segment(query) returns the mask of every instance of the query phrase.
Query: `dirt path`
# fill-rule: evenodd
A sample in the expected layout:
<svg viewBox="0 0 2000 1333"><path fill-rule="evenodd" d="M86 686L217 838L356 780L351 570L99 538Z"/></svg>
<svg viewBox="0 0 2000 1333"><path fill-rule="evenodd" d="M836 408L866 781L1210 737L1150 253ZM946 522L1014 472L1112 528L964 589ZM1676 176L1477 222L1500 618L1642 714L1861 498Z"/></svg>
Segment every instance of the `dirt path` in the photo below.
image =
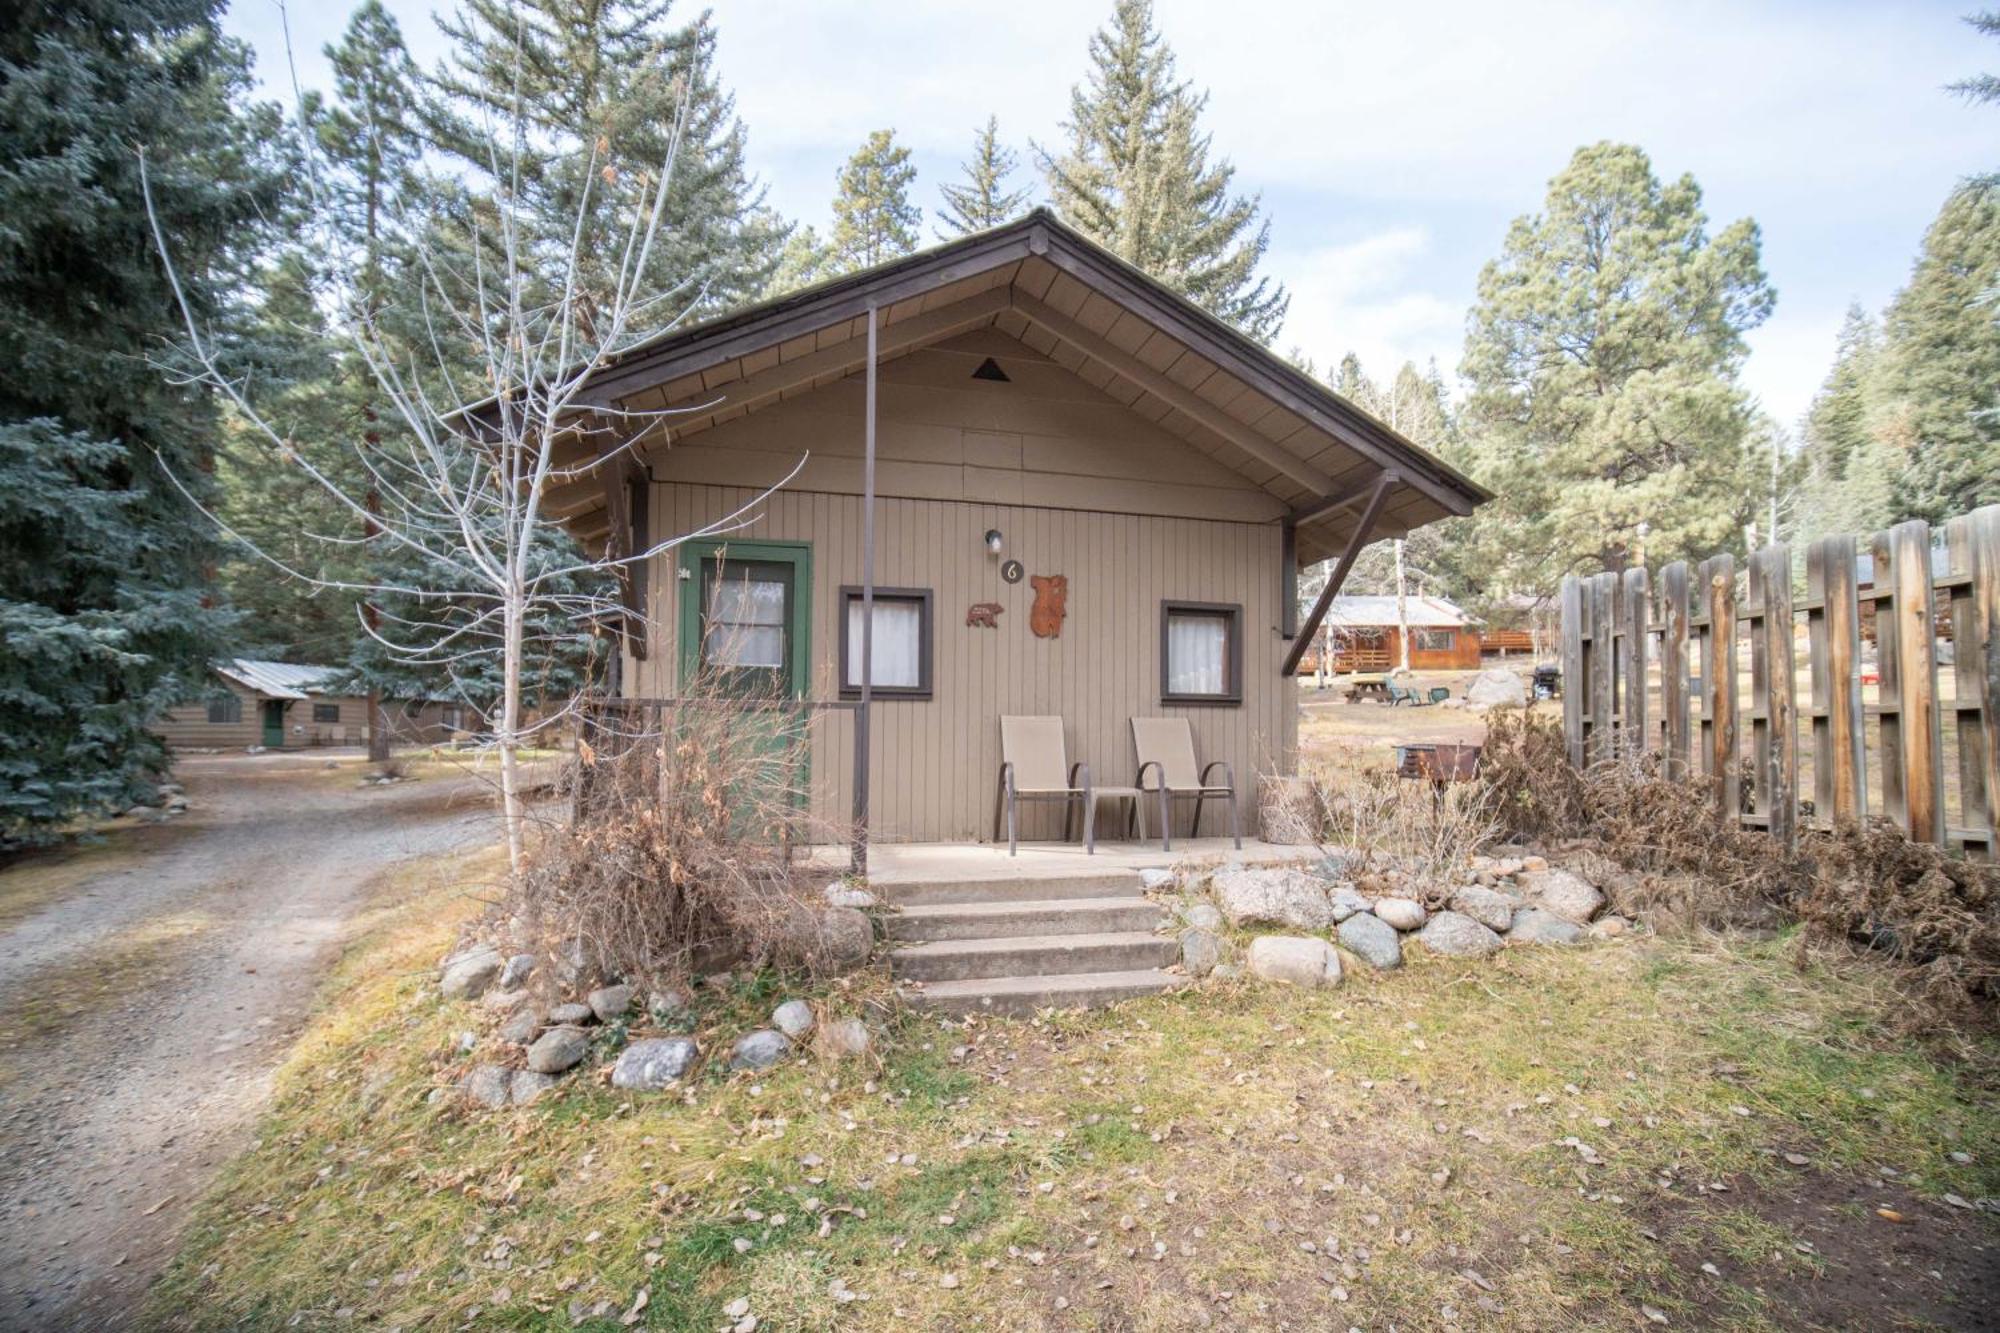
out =
<svg viewBox="0 0 2000 1333"><path fill-rule="evenodd" d="M215 1168L246 1143L274 1068L295 1036L350 917L368 899L371 882L399 861L480 843L495 832L482 783L448 778L379 788L360 788L353 765L328 773L324 758L191 759L180 770L194 810L172 827L131 831L144 855L118 855L0 929L0 1249L0 1328L99 1328L120 1326L171 1252L189 1207Z"/></svg>

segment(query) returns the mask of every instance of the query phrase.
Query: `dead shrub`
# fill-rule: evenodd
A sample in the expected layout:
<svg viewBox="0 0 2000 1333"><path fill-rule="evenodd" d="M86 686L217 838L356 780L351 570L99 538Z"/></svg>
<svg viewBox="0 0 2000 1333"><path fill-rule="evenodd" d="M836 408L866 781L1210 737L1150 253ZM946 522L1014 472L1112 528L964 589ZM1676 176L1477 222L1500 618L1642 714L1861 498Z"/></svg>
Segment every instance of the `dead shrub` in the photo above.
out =
<svg viewBox="0 0 2000 1333"><path fill-rule="evenodd" d="M1490 810L1505 834L1561 847L1605 890L1615 911L1646 917L1655 927L1768 928L1796 921L1807 926L1801 950L1829 940L1884 953L1903 966L1912 991L1936 1010L1986 1006L2000 993L2000 866L1969 861L1938 847L1914 842L1886 823L1804 831L1791 852L1762 831L1717 819L1717 788L1708 780L1671 781L1660 773L1655 755L1602 762L1580 772L1569 767L1559 723L1509 709L1493 713L1481 770Z"/></svg>
<svg viewBox="0 0 2000 1333"><path fill-rule="evenodd" d="M710 683L671 705L613 704L583 741L571 776L573 817L543 833L509 905L515 933L529 949L557 960L556 973L613 975L654 989L685 988L697 974L745 960L815 968L855 949L852 918L827 911L818 891L831 876L796 853L814 841L839 841L839 830L817 827L808 814L805 758L809 717L794 699L730 694Z"/></svg>
<svg viewBox="0 0 2000 1333"><path fill-rule="evenodd" d="M1496 833L1487 791L1478 783L1455 783L1436 788L1429 781L1401 779L1393 768L1342 755L1309 767L1290 795L1287 813L1324 852L1330 845L1358 855L1367 869L1379 873L1397 872L1412 894L1440 904L1455 886L1467 882L1467 860Z"/></svg>

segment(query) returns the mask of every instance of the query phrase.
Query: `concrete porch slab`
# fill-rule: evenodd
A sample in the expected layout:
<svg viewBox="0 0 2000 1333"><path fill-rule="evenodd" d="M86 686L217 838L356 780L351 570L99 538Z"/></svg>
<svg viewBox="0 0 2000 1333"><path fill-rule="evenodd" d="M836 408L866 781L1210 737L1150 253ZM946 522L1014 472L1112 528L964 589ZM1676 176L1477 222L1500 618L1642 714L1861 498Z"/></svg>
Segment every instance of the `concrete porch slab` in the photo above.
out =
<svg viewBox="0 0 2000 1333"><path fill-rule="evenodd" d="M1010 856L1003 844L949 843L883 843L870 846L870 883L879 886L973 882L1054 880L1188 864L1218 864L1232 860L1248 865L1283 864L1316 858L1317 850L1309 845L1274 845L1247 838L1238 851L1227 837L1176 839L1171 853L1156 843L1099 843L1093 856L1075 842L1021 842L1018 856ZM830 846L811 849L814 862L837 872L848 865L848 848Z"/></svg>

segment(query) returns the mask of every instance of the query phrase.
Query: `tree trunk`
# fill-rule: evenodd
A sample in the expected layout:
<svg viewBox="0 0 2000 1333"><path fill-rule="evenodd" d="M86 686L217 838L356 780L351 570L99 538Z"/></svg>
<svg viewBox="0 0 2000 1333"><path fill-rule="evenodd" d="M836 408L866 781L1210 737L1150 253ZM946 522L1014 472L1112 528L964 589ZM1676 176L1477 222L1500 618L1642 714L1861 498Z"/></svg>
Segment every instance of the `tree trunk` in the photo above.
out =
<svg viewBox="0 0 2000 1333"><path fill-rule="evenodd" d="M521 662L526 593L517 575L509 589L504 614L504 673L501 715L496 737L500 753L503 822L509 859L510 876L518 884L522 873L524 808L521 794L517 752L519 743Z"/></svg>
<svg viewBox="0 0 2000 1333"><path fill-rule="evenodd" d="M1404 541L1400 538L1394 542L1395 573L1399 635L1399 670L1406 673L1410 671L1410 634L1407 610L1404 559Z"/></svg>

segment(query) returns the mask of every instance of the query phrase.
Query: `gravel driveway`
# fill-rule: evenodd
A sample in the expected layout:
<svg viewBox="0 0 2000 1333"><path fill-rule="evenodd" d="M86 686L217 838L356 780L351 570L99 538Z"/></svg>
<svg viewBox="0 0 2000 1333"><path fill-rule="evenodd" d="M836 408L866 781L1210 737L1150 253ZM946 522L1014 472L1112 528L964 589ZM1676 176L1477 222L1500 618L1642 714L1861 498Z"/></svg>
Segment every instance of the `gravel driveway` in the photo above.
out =
<svg viewBox="0 0 2000 1333"><path fill-rule="evenodd" d="M247 1143L274 1069L299 1029L352 914L369 901L371 882L399 861L479 844L497 833L485 785L469 778L362 787L352 757L332 773L321 756L221 756L184 761L179 770L193 809L174 826L115 834L144 848L144 855L117 857L0 931L0 1328L102 1328L122 1325L172 1251L188 1210L215 1169Z"/></svg>

